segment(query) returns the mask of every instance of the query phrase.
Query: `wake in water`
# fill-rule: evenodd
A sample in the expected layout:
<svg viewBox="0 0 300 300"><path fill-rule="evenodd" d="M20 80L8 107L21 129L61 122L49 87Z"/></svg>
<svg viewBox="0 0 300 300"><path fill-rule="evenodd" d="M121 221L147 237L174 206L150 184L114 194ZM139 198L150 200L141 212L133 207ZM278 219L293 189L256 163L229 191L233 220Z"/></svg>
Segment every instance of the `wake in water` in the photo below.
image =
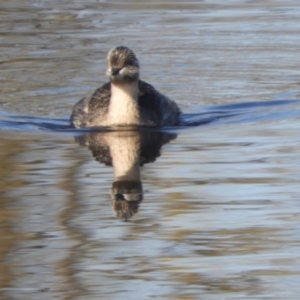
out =
<svg viewBox="0 0 300 300"><path fill-rule="evenodd" d="M199 113L185 113L182 117L182 122L183 126L195 126L215 122L221 122L226 124L265 121L296 118L300 117L300 100L280 100L276 101L268 101L254 102L236 103L202 107L195 107L188 109L192 111L199 111Z"/></svg>
<svg viewBox="0 0 300 300"><path fill-rule="evenodd" d="M70 128L69 119L57 119L42 117L29 116L15 115L8 114L4 112L0 112L0 130L2 131L6 130L21 131L28 131L32 132L37 131L55 131L64 130Z"/></svg>
<svg viewBox="0 0 300 300"><path fill-rule="evenodd" d="M186 112L181 115L181 124L179 127L167 128L141 128L145 130L175 131L192 126L206 125L212 123L220 123L225 124L257 122L300 118L300 100L282 100L278 101L272 101L237 103L222 105L199 107L190 107ZM42 117L14 115L8 114L4 112L0 112L0 131L21 131L38 132L42 131L53 132L68 132L78 134L85 132L96 131L107 131L110 129L102 127L94 128L75 129L70 126L69 118L63 119L58 119Z"/></svg>

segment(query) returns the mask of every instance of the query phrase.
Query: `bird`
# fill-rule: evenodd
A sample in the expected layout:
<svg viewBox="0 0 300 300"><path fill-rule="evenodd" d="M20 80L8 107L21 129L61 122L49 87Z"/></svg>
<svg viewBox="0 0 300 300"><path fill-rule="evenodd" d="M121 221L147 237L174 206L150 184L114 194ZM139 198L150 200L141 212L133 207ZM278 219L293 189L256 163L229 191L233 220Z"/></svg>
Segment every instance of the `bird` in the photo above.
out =
<svg viewBox="0 0 300 300"><path fill-rule="evenodd" d="M152 85L140 79L140 67L138 59L132 50L124 46L118 46L108 52L107 61L108 59L108 67L106 73L110 81L96 89L94 93L80 100L74 107L70 118L71 126L76 128L106 126L132 126L130 125L152 127L175 126L180 125L180 117L181 111L175 102L155 89Z"/></svg>

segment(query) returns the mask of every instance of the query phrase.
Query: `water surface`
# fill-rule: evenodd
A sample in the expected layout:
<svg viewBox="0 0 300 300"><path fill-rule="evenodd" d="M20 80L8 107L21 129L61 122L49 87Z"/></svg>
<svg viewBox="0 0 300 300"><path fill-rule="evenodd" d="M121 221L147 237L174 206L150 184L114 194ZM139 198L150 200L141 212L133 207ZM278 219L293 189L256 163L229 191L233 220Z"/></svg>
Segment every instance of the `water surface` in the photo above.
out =
<svg viewBox="0 0 300 300"><path fill-rule="evenodd" d="M225 5L217 1L138 1L16 1L0 3L0 77L1 81L0 112L0 194L0 299L288 299L297 299L300 285L299 184L300 107L299 82L299 6L297 1L227 1ZM105 58L108 50L121 43L134 49L141 62L143 78L176 101L183 108L185 125L201 125L150 131L107 132L69 129L68 117L74 103L105 81ZM111 167L112 157L119 159L118 167ZM128 197L136 199L136 203L127 203Z"/></svg>

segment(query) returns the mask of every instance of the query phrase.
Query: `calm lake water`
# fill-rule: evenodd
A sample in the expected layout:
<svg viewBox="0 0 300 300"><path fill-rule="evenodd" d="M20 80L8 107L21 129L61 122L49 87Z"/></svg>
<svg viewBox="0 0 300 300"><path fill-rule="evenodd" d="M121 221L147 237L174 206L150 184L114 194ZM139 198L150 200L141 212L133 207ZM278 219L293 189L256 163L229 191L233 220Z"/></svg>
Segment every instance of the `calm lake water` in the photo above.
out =
<svg viewBox="0 0 300 300"><path fill-rule="evenodd" d="M135 1L26 1L15 0L0 2L0 175L0 299L217 299L298 299L300 290L300 100L299 18L300 8L298 1ZM142 78L176 101L184 112L183 120L187 124L202 124L158 131L104 131L72 130L68 128L68 119L73 105L82 97L106 81L105 73L107 51L118 45L127 45L135 51L141 63Z"/></svg>

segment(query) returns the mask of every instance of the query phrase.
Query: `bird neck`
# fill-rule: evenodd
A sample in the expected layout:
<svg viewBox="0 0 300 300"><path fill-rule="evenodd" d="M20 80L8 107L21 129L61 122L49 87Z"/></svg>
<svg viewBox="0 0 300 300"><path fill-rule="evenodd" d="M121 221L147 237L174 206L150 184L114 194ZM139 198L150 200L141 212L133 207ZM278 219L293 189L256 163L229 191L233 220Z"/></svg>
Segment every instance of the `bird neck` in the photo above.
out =
<svg viewBox="0 0 300 300"><path fill-rule="evenodd" d="M109 123L112 125L139 125L140 121L140 117L138 103L138 80L133 82L119 84L111 83L111 95L109 109Z"/></svg>

